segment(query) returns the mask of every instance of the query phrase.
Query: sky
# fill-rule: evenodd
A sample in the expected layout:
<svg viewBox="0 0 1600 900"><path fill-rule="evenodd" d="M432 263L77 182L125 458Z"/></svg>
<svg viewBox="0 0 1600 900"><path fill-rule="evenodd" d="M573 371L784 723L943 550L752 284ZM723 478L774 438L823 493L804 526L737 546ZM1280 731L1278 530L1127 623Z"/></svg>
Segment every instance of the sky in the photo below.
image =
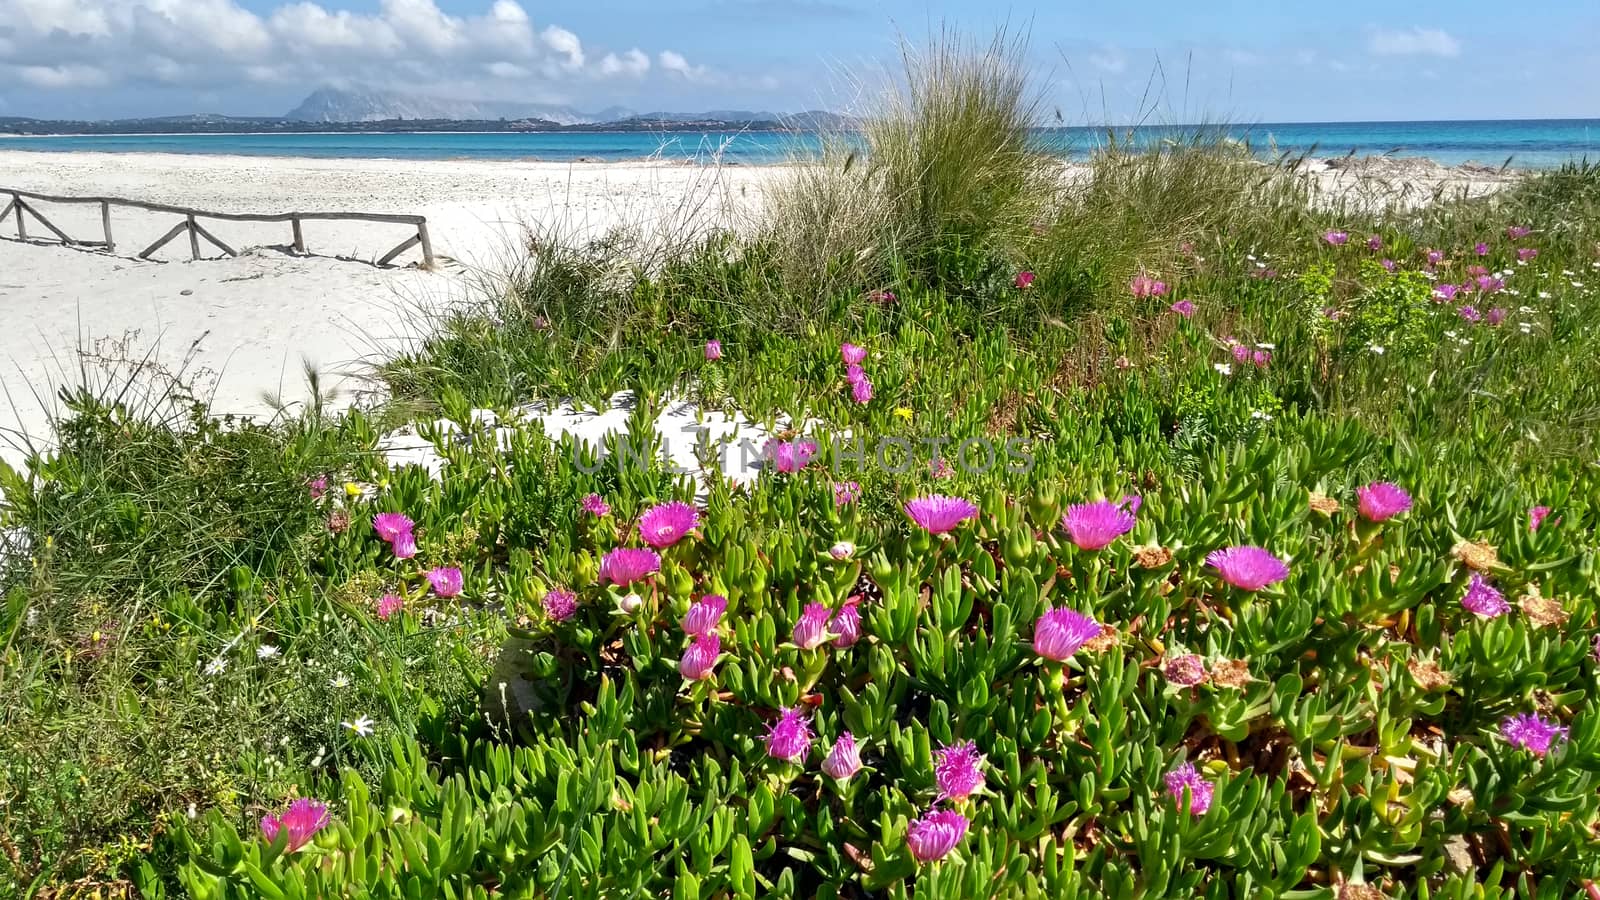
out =
<svg viewBox="0 0 1600 900"><path fill-rule="evenodd" d="M945 0L133 0L0 0L0 116L92 119L208 112L280 116L320 85L359 86L455 98L688 112L713 109L861 111L863 98L888 80L902 41L917 45L943 27L984 39L1003 27L1027 38L1027 62L1040 98L1068 124L1216 121L1265 122L1499 118L1600 117L1600 3L1595 0L1411 0L1387 4L1165 0L1125 2Z"/></svg>

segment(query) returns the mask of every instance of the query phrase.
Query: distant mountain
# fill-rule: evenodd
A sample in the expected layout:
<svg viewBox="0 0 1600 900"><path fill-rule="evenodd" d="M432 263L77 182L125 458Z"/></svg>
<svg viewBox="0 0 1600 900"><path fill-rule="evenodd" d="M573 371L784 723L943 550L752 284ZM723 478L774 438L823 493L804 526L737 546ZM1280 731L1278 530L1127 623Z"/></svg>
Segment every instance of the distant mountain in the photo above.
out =
<svg viewBox="0 0 1600 900"><path fill-rule="evenodd" d="M296 121L336 123L385 121L403 119L477 121L503 119L512 120L535 119L562 125L580 125L626 118L633 113L617 106L594 113L586 113L567 106L509 102L469 101L389 91L324 87L315 91L284 117Z"/></svg>

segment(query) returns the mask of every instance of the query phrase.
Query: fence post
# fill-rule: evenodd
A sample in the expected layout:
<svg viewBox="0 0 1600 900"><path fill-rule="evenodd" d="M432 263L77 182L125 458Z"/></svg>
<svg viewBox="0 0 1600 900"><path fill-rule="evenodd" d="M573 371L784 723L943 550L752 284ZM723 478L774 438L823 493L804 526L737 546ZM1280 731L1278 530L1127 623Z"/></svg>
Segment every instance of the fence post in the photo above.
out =
<svg viewBox="0 0 1600 900"><path fill-rule="evenodd" d="M103 200L101 204L102 219L105 245L107 253L113 253L115 249L111 226L110 209L110 204Z"/></svg>
<svg viewBox="0 0 1600 900"><path fill-rule="evenodd" d="M303 236L301 219L297 216L292 219L293 239L293 243L294 249L298 254L305 255L307 252Z"/></svg>
<svg viewBox="0 0 1600 900"><path fill-rule="evenodd" d="M28 239L26 226L24 216L24 203L19 193L12 193L13 204L17 228L19 239L25 241Z"/></svg>
<svg viewBox="0 0 1600 900"><path fill-rule="evenodd" d="M196 224L194 215L187 215L187 227L191 244L192 260L200 260L199 237L195 228Z"/></svg>
<svg viewBox="0 0 1600 900"><path fill-rule="evenodd" d="M434 267L434 257L430 238L426 222L422 221L418 225L418 236L420 240L423 256L423 268L431 271Z"/></svg>

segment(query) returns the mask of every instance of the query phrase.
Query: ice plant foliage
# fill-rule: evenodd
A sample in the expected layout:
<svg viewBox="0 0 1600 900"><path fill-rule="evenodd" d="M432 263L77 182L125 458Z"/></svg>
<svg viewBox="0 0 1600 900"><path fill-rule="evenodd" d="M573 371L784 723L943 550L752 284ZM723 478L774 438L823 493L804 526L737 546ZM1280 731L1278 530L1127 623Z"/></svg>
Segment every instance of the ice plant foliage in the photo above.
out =
<svg viewBox="0 0 1600 900"><path fill-rule="evenodd" d="M1194 815L1204 815L1212 803L1214 790L1214 785L1205 779L1191 763L1185 763L1165 775L1166 789L1176 802L1182 803L1186 789L1189 796L1188 811Z"/></svg>
<svg viewBox="0 0 1600 900"><path fill-rule="evenodd" d="M1091 617L1070 609L1051 609L1039 617L1035 624L1033 643L1034 650L1039 656L1056 661L1064 661L1072 656L1089 641L1101 634L1102 626Z"/></svg>
<svg viewBox="0 0 1600 900"><path fill-rule="evenodd" d="M260 826L263 837L270 842L275 842L282 831L286 836L286 851L291 853L300 850L322 829L328 825L330 820L327 806L318 800L301 798L291 802L285 811L276 815L268 815L262 818Z"/></svg>
<svg viewBox="0 0 1600 900"><path fill-rule="evenodd" d="M1121 501L1114 503L1108 500L1101 500L1090 503L1070 505L1062 524L1076 547L1082 550L1095 551L1110 545L1116 538L1131 531L1136 521L1134 512L1137 498L1124 497Z"/></svg>
<svg viewBox="0 0 1600 900"><path fill-rule="evenodd" d="M1217 570L1224 581L1236 588L1247 591L1257 591L1286 579L1289 573L1287 564L1267 550L1256 546L1245 545L1224 548L1212 552L1206 558L1206 564Z"/></svg>
<svg viewBox="0 0 1600 900"><path fill-rule="evenodd" d="M1413 502L1411 496L1400 486L1391 482L1376 482L1357 489L1358 509L1362 516L1373 522L1382 522L1411 509Z"/></svg>
<svg viewBox="0 0 1600 900"><path fill-rule="evenodd" d="M844 731L839 736L821 765L822 770L827 776L841 781L849 779L863 768L856 742L850 731Z"/></svg>
<svg viewBox="0 0 1600 900"><path fill-rule="evenodd" d="M946 809L934 809L910 824L906 836L907 845L912 855L918 862L925 863L941 860L956 848L968 830L969 820L958 811Z"/></svg>
<svg viewBox="0 0 1600 900"><path fill-rule="evenodd" d="M986 756L978 751L975 742L968 741L942 747L934 753L934 769L936 782L939 792L937 800L964 800L984 785L985 778L982 771Z"/></svg>
<svg viewBox="0 0 1600 900"><path fill-rule="evenodd" d="M1500 731L1502 737L1514 746L1531 752L1538 757L1545 757L1558 742L1567 739L1570 730L1536 714L1523 713L1507 717L1501 722Z"/></svg>
<svg viewBox="0 0 1600 900"><path fill-rule="evenodd" d="M1474 572L1471 577L1468 587L1461 600L1462 606L1476 615L1486 618L1495 618L1510 612L1510 606L1502 594L1479 573Z"/></svg>
<svg viewBox="0 0 1600 900"><path fill-rule="evenodd" d="M463 576L460 568L450 567L437 567L428 571L425 576L435 594L442 598L452 598L461 593L463 586Z"/></svg>
<svg viewBox="0 0 1600 900"><path fill-rule="evenodd" d="M942 495L930 495L908 501L904 508L907 515L920 527L933 534L949 533L963 522L976 516L978 511L976 506L966 499Z"/></svg>
<svg viewBox="0 0 1600 900"><path fill-rule="evenodd" d="M652 507L640 517L638 526L640 538L654 548L661 549L674 544L698 526L699 514L695 507L680 501L672 501Z"/></svg>
<svg viewBox="0 0 1600 900"><path fill-rule="evenodd" d="M660 556L652 550L632 548L618 548L605 555L602 559L598 577L604 582L625 587L649 577L660 570Z"/></svg>
<svg viewBox="0 0 1600 900"><path fill-rule="evenodd" d="M769 757L794 763L803 761L809 752L813 736L806 714L801 709L786 707L781 709L778 721L770 727L764 739Z"/></svg>
<svg viewBox="0 0 1600 900"><path fill-rule="evenodd" d="M715 633L725 612L727 604L726 598L720 595L706 595L691 606L683 621L682 626L685 633L694 637Z"/></svg>

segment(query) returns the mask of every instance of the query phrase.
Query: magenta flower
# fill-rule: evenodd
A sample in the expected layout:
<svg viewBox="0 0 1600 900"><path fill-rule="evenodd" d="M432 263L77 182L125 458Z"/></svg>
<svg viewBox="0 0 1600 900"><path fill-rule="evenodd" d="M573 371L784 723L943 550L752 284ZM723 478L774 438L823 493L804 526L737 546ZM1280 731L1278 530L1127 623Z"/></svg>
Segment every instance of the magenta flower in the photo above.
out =
<svg viewBox="0 0 1600 900"><path fill-rule="evenodd" d="M1247 345L1240 343L1233 343L1231 346L1232 355L1235 361L1241 364L1249 362L1251 357L1251 353L1250 349Z"/></svg>
<svg viewBox="0 0 1600 900"><path fill-rule="evenodd" d="M1509 312L1504 307L1492 307L1486 315L1485 322L1492 327L1497 327L1503 323Z"/></svg>
<svg viewBox="0 0 1600 900"><path fill-rule="evenodd" d="M286 852L295 852L308 843L318 831L327 826L330 820L326 804L319 801L306 798L300 798L290 803L285 812L279 815L267 815L262 818L260 826L263 835L268 842L276 842L280 831L286 832Z"/></svg>
<svg viewBox="0 0 1600 900"><path fill-rule="evenodd" d="M1397 484L1386 482L1376 482L1357 489L1358 508L1361 515L1373 522L1381 522L1411 509L1413 502L1411 496Z"/></svg>
<svg viewBox="0 0 1600 900"><path fill-rule="evenodd" d="M435 594L442 598L452 598L461 593L463 586L463 576L460 568L450 567L437 567L428 571L425 575Z"/></svg>
<svg viewBox="0 0 1600 900"><path fill-rule="evenodd" d="M953 471L947 460L941 457L930 462L930 473L933 478L938 479L945 479L953 476Z"/></svg>
<svg viewBox="0 0 1600 900"><path fill-rule="evenodd" d="M1142 299L1163 296L1168 292L1168 286L1163 282L1153 278L1142 272L1130 281L1130 290L1134 297Z"/></svg>
<svg viewBox="0 0 1600 900"><path fill-rule="evenodd" d="M625 587L642 580L659 571L660 565L660 556L653 550L629 548L617 548L603 557L598 575L602 581Z"/></svg>
<svg viewBox="0 0 1600 900"><path fill-rule="evenodd" d="M867 379L864 370L860 365L855 364L851 364L846 366L846 379L849 384L853 385L861 381Z"/></svg>
<svg viewBox="0 0 1600 900"><path fill-rule="evenodd" d="M1206 557L1206 564L1218 570L1224 582L1242 590L1256 591L1287 578L1289 571L1287 564L1267 550L1256 546L1244 545L1215 550Z"/></svg>
<svg viewBox="0 0 1600 900"><path fill-rule="evenodd" d="M975 742L969 741L941 747L933 754L935 778L939 791L938 800L964 800L984 784L985 779L981 769L985 761L985 755L978 752Z"/></svg>
<svg viewBox="0 0 1600 900"><path fill-rule="evenodd" d="M1113 503L1108 500L1100 500L1092 503L1070 505L1063 521L1063 525L1075 545L1081 550L1094 551L1102 549L1110 544L1118 537L1132 530L1136 520L1133 512L1125 508L1125 503Z"/></svg>
<svg viewBox="0 0 1600 900"><path fill-rule="evenodd" d="M1510 612L1510 606L1501 593L1495 588L1480 574L1475 572L1471 577L1468 588L1461 600L1462 606L1472 613L1484 618L1495 618Z"/></svg>
<svg viewBox="0 0 1600 900"><path fill-rule="evenodd" d="M1381 237L1374 235L1367 240L1366 245L1369 250L1376 251L1382 249L1383 243Z"/></svg>
<svg viewBox="0 0 1600 900"><path fill-rule="evenodd" d="M1507 237L1512 240L1519 240L1531 234L1531 228L1524 226L1509 226L1506 230Z"/></svg>
<svg viewBox="0 0 1600 900"><path fill-rule="evenodd" d="M1486 267L1482 265L1475 264L1470 266L1466 270L1467 274L1474 277L1483 276L1489 273Z"/></svg>
<svg viewBox="0 0 1600 900"><path fill-rule="evenodd" d="M797 438L791 441L769 440L764 449L767 457L777 472L787 474L796 473L805 467L818 451L818 443Z"/></svg>
<svg viewBox="0 0 1600 900"><path fill-rule="evenodd" d="M720 653L720 637L714 633L699 635L684 652L679 664L680 674L687 680L696 681L710 677Z"/></svg>
<svg viewBox="0 0 1600 900"><path fill-rule="evenodd" d="M859 483L853 482L836 482L832 484L833 495L836 507L841 507L855 502L859 497L861 489Z"/></svg>
<svg viewBox="0 0 1600 900"><path fill-rule="evenodd" d="M1535 506L1529 509L1529 531L1537 531L1551 512L1551 508L1547 506Z"/></svg>
<svg viewBox="0 0 1600 900"><path fill-rule="evenodd" d="M1262 349L1258 349L1253 352L1252 357L1252 362L1258 369L1267 367L1271 360L1272 356L1270 351Z"/></svg>
<svg viewBox="0 0 1600 900"><path fill-rule="evenodd" d="M392 544L401 534L410 534L413 530L414 524L410 518L400 513L389 512L376 514L373 519L373 527L380 538Z"/></svg>
<svg viewBox="0 0 1600 900"><path fill-rule="evenodd" d="M708 340L705 345L704 350L705 359L713 361L718 360L722 358L722 346L719 340Z"/></svg>
<svg viewBox="0 0 1600 900"><path fill-rule="evenodd" d="M545 613L551 620L558 622L564 621L570 618L576 613L578 605L576 595L568 589L557 587L547 592L542 601L542 605Z"/></svg>
<svg viewBox="0 0 1600 900"><path fill-rule="evenodd" d="M871 401L873 397L873 385L867 378L863 377L851 385L852 389L852 399L859 404L865 404Z"/></svg>
<svg viewBox="0 0 1600 900"><path fill-rule="evenodd" d="M1436 286L1433 291L1433 295L1434 299L1440 302L1449 302L1453 301L1459 289L1457 285L1453 283L1443 283Z"/></svg>
<svg viewBox="0 0 1600 900"><path fill-rule="evenodd" d="M897 298L893 292L886 290L878 290L867 294L870 301L881 303L893 303Z"/></svg>
<svg viewBox="0 0 1600 900"><path fill-rule="evenodd" d="M320 475L309 481L307 486L311 500L320 500L326 493L328 485L328 478L324 475Z"/></svg>
<svg viewBox="0 0 1600 900"><path fill-rule="evenodd" d="M1191 763L1185 763L1165 775L1165 782L1168 793L1181 804L1186 788L1190 798L1188 810L1192 815L1204 815L1211 805L1214 791L1214 785L1201 776L1197 769Z"/></svg>
<svg viewBox="0 0 1600 900"><path fill-rule="evenodd" d="M395 537L391 544L393 554L397 559L409 559L416 556L418 549L414 535L411 531L405 531Z"/></svg>
<svg viewBox="0 0 1600 900"><path fill-rule="evenodd" d="M855 740L849 730L841 733L821 766L823 772L830 777L842 781L848 779L861 770L862 766Z"/></svg>
<svg viewBox="0 0 1600 900"><path fill-rule="evenodd" d="M801 649L808 650L814 649L828 640L828 624L832 614L824 604L812 603L805 606L792 631L792 642Z"/></svg>
<svg viewBox="0 0 1600 900"><path fill-rule="evenodd" d="M906 837L907 846L915 859L922 863L938 861L948 855L961 841L970 826L968 820L958 811L934 809L909 825Z"/></svg>
<svg viewBox="0 0 1600 900"><path fill-rule="evenodd" d="M1434 250L1430 249L1426 255L1427 262L1430 267L1437 266L1443 259L1444 255L1442 251Z"/></svg>
<svg viewBox="0 0 1600 900"><path fill-rule="evenodd" d="M840 352L842 360L847 366L854 365L858 365L864 361L867 355L866 349L848 342L840 344Z"/></svg>
<svg viewBox="0 0 1600 900"><path fill-rule="evenodd" d="M858 606L860 596L853 596L846 600L838 612L834 614L827 627L828 631L835 635L834 641L835 647L848 648L859 640L861 632L861 618Z"/></svg>
<svg viewBox="0 0 1600 900"><path fill-rule="evenodd" d="M1035 652L1042 657L1056 661L1065 661L1090 640L1101 634L1102 626L1091 617L1070 609L1049 609L1036 621L1033 645Z"/></svg>
<svg viewBox="0 0 1600 900"><path fill-rule="evenodd" d="M907 501L904 508L905 512L916 524L932 534L943 534L949 532L968 519L974 518L978 511L977 507L966 499L939 495L931 495Z"/></svg>
<svg viewBox="0 0 1600 900"><path fill-rule="evenodd" d="M718 627L726 609L727 601L725 597L713 594L704 596L698 601L692 604L682 623L685 634L696 637L714 633Z"/></svg>
<svg viewBox="0 0 1600 900"><path fill-rule="evenodd" d="M1482 242L1480 242L1475 245L1474 249L1476 254L1481 257L1488 255L1490 251L1489 244Z"/></svg>
<svg viewBox="0 0 1600 900"><path fill-rule="evenodd" d="M1517 257L1520 262L1528 262L1538 257L1539 251L1534 248L1521 248L1517 250Z"/></svg>
<svg viewBox="0 0 1600 900"><path fill-rule="evenodd" d="M1380 261L1381 266L1387 273L1394 273L1397 269L1397 264L1394 260L1385 258Z"/></svg>
<svg viewBox="0 0 1600 900"><path fill-rule="evenodd" d="M1035 280L1035 276L1033 272L1029 271L1022 271L1016 277L1015 284L1018 289L1023 290L1030 288Z"/></svg>
<svg viewBox="0 0 1600 900"><path fill-rule="evenodd" d="M1469 305L1458 308L1458 314L1463 320L1476 323L1482 319L1481 313L1472 306Z"/></svg>
<svg viewBox="0 0 1600 900"><path fill-rule="evenodd" d="M698 512L695 507L680 501L671 501L651 508L640 517L638 528L641 539L654 548L661 549L672 545L699 525Z"/></svg>
<svg viewBox="0 0 1600 900"><path fill-rule="evenodd" d="M1169 308L1171 311L1185 318L1189 318L1193 316L1196 310L1195 304L1189 300L1181 300L1172 304Z"/></svg>
<svg viewBox="0 0 1600 900"><path fill-rule="evenodd" d="M1333 246L1343 246L1348 242L1349 236L1348 232L1336 230L1330 230L1323 235L1324 240L1329 244Z"/></svg>
<svg viewBox="0 0 1600 900"><path fill-rule="evenodd" d="M768 754L774 758L794 763L803 762L809 751L813 735L804 713L801 709L785 707L780 710L780 717L777 723L769 728L768 734L764 738Z"/></svg>
<svg viewBox="0 0 1600 900"><path fill-rule="evenodd" d="M1207 676L1203 658L1194 654L1183 654L1171 658L1163 665L1163 673L1169 683L1182 687L1191 687L1202 683Z"/></svg>
<svg viewBox="0 0 1600 900"><path fill-rule="evenodd" d="M1566 740L1569 735L1569 728L1558 726L1555 721L1547 720L1536 714L1523 713L1507 717L1501 722L1500 729L1501 735L1509 742L1518 748L1528 750L1540 757L1546 756L1558 740Z"/></svg>
<svg viewBox="0 0 1600 900"><path fill-rule="evenodd" d="M386 621L403 607L403 599L396 594L390 593L382 596L376 602L376 614L380 620Z"/></svg>
<svg viewBox="0 0 1600 900"><path fill-rule="evenodd" d="M584 511L598 518L608 515L611 511L609 506L599 494L591 493L582 498L581 505Z"/></svg>

